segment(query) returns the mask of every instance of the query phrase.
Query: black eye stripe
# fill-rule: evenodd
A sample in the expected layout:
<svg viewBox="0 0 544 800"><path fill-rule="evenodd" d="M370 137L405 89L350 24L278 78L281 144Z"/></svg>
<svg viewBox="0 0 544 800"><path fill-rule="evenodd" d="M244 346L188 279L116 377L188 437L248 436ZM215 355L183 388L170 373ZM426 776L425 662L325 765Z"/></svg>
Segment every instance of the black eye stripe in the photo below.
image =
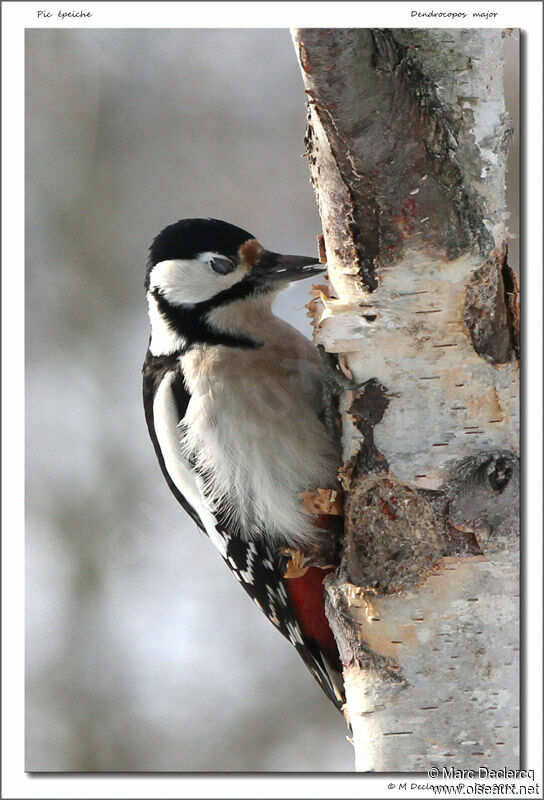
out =
<svg viewBox="0 0 544 800"><path fill-rule="evenodd" d="M210 265L214 271L220 274L227 274L231 272L235 269L235 264L230 260L226 258L222 257L212 257L209 261Z"/></svg>

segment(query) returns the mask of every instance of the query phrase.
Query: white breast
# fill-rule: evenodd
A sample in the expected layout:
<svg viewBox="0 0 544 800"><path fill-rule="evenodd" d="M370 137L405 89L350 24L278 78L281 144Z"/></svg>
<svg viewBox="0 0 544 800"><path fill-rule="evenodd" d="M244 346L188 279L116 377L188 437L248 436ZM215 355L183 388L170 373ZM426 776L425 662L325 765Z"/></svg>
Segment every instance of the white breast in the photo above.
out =
<svg viewBox="0 0 544 800"><path fill-rule="evenodd" d="M289 341L255 350L239 350L223 347L197 349L183 356L182 363L191 397L183 424L181 441L184 455L193 460L205 476L206 492L213 507L226 510L231 522L240 526L242 534L248 539L265 534L269 539L295 545L309 544L316 537L311 516L302 509L299 493L312 488L334 486L337 458L335 446L317 415L321 407L321 369L316 360L307 358L309 342Z"/></svg>

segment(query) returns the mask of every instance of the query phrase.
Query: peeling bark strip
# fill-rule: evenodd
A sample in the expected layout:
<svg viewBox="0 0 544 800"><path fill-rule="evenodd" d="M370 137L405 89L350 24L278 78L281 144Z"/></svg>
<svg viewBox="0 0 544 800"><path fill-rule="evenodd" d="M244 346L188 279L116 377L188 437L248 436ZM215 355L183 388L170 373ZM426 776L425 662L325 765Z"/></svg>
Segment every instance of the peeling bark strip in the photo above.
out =
<svg viewBox="0 0 544 800"><path fill-rule="evenodd" d="M465 768L518 766L518 647L519 465L518 461L519 287L507 261L505 190L506 153L513 130L502 99L502 31L489 29L303 29L292 32L308 97L307 154L323 227L323 244L329 269L329 284L316 288L310 307L317 342L333 355L351 382L339 400L344 461L340 476L345 492L345 529L341 570L327 578L327 611L342 656L357 770L416 771L460 762Z"/></svg>
<svg viewBox="0 0 544 800"><path fill-rule="evenodd" d="M517 295L515 277L506 262L506 254L502 257L495 256L475 271L467 284L463 320L470 333L473 346L476 352L492 363L505 363L519 356L519 317L512 306L512 297Z"/></svg>
<svg viewBox="0 0 544 800"><path fill-rule="evenodd" d="M382 680L388 683L403 684L404 680L401 675L399 665L387 655L383 655L372 650L360 636L357 628L353 625L353 621L350 611L350 607L358 607L362 604L360 600L361 595L354 586L344 581L345 577L340 570L337 575L330 574L324 579L327 590L325 596L325 608L326 614L338 644L341 663L349 667L357 667L379 675Z"/></svg>

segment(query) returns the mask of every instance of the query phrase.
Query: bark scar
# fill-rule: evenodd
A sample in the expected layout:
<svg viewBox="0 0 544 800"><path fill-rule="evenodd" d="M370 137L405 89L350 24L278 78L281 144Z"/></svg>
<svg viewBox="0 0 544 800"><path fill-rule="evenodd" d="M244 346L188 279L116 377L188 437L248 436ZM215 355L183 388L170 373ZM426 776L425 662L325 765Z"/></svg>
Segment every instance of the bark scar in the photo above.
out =
<svg viewBox="0 0 544 800"><path fill-rule="evenodd" d="M517 304L518 293L516 279L507 263L506 247L502 252L494 251L487 262L474 271L466 287L463 320L469 332L474 350L484 359L495 364L507 363L519 356L519 312Z"/></svg>
<svg viewBox="0 0 544 800"><path fill-rule="evenodd" d="M400 665L387 656L374 652L362 638L361 633L349 610L348 596L352 585L347 581L345 572L341 568L334 573L329 574L324 580L325 592L325 612L338 646L341 661L344 667L357 666L361 669L371 670L379 675L382 680L394 683L408 685L402 674Z"/></svg>
<svg viewBox="0 0 544 800"><path fill-rule="evenodd" d="M327 138L328 143L338 176L345 190L349 206L343 209L347 220L344 231L353 249L353 260L358 266L360 278L368 291L373 291L378 287L375 260L379 252L378 218L374 191L370 180L356 171L352 154L343 134L338 127L331 111L322 103L313 99L307 102L313 109ZM364 193L366 198L370 191L370 201L363 204L367 215L358 215L361 219L357 222L357 207L361 204L355 202L355 188L350 185L345 174L345 170L338 153L339 148L332 138L342 143L345 156L355 177L365 182ZM311 147L311 135L306 135L306 143L308 154ZM327 116L329 124L325 125L323 115ZM361 230L362 222L365 229Z"/></svg>

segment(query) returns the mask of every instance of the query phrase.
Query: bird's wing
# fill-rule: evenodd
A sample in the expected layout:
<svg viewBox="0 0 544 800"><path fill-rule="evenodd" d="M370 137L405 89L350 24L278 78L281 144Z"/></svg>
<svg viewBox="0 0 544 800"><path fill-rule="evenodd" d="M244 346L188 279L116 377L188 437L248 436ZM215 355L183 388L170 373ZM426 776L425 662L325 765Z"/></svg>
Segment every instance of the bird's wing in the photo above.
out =
<svg viewBox="0 0 544 800"><path fill-rule="evenodd" d="M143 368L143 395L145 415L150 436L161 468L169 487L182 506L201 529L207 533L218 547L222 547L222 541L209 530L214 531L216 522L205 500L198 475L191 464L182 454L180 444L178 427L185 414L190 398L185 386L178 358L176 355L155 357L148 351Z"/></svg>
<svg viewBox="0 0 544 800"><path fill-rule="evenodd" d="M340 709L343 701L338 679L334 680L334 673L338 671L331 663L315 640L304 635L295 613L285 577L285 564L280 554L272 549L261 540L253 542L246 541L237 536L231 536L226 538L227 554L225 559L248 594L282 634L286 638L293 644L316 680L332 702ZM316 603L322 604L322 585L319 596L314 597Z"/></svg>
<svg viewBox="0 0 544 800"><path fill-rule="evenodd" d="M321 687L336 706L340 709L342 702L337 683L331 675L331 666L316 641L304 635L295 614L284 577L285 563L281 554L268 546L263 538L250 541L244 540L218 511L212 511L204 493L204 485L194 467L182 454L179 437L179 426L185 414L190 398L185 386L179 363L175 357L153 357L148 353L143 371L144 408L150 435L163 473L171 490L183 507L196 523L210 538L247 593L283 635L293 644Z"/></svg>
<svg viewBox="0 0 544 800"><path fill-rule="evenodd" d="M158 438L157 427L162 428L159 419L165 406L169 419L176 420L182 419L190 398L182 382L172 380L177 374L177 358L170 356L154 357L148 350L143 367L143 402L146 421L150 437L160 466L169 487L179 502L200 528L204 529L200 516L188 499L184 490L181 486L180 476L171 473L165 462L166 453ZM158 393L162 400L163 407L160 414L156 414L156 398ZM189 491L193 476L187 470L187 480Z"/></svg>

